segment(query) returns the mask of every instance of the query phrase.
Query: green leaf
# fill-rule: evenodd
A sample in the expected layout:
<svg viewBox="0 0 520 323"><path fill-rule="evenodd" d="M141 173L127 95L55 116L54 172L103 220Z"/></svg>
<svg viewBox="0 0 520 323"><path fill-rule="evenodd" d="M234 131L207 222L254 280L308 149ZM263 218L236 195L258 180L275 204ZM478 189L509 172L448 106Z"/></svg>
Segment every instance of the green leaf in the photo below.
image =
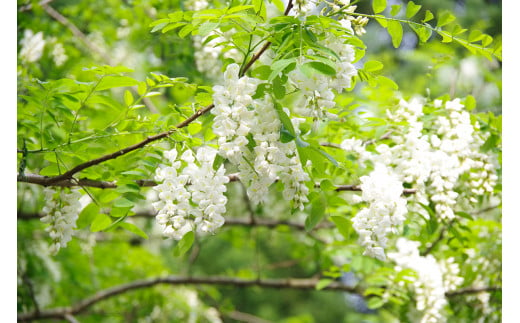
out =
<svg viewBox="0 0 520 323"><path fill-rule="evenodd" d="M92 223L90 228L91 232L97 232L107 228L112 224L110 217L105 214L97 214Z"/></svg>
<svg viewBox="0 0 520 323"><path fill-rule="evenodd" d="M443 12L439 13L437 25L437 27L441 27L446 25L454 21L456 18L453 14L448 11L441 11Z"/></svg>
<svg viewBox="0 0 520 323"><path fill-rule="evenodd" d="M329 65L322 62L314 61L310 62L307 62L301 66L302 70L302 72L304 68L308 67L316 71L325 75L331 76L335 76L336 72L335 68Z"/></svg>
<svg viewBox="0 0 520 323"><path fill-rule="evenodd" d="M425 27L421 25L409 24L409 25L413 31L417 34L418 37L420 42L424 43L428 41L432 34L432 30Z"/></svg>
<svg viewBox="0 0 520 323"><path fill-rule="evenodd" d="M312 201L310 214L307 217L305 221L305 229L306 231L310 231L320 222L323 217L325 213L326 205L326 201L323 195L320 195L319 197Z"/></svg>
<svg viewBox="0 0 520 323"><path fill-rule="evenodd" d="M119 226L141 237L145 239L149 239L148 238L147 234L134 224L126 222L122 222L124 223L120 223Z"/></svg>
<svg viewBox="0 0 520 323"><path fill-rule="evenodd" d="M385 304L385 300L379 297L372 297L368 300L367 305L367 307L370 309L376 309L381 307Z"/></svg>
<svg viewBox="0 0 520 323"><path fill-rule="evenodd" d="M434 19L434 16L430 10L426 10L425 14L425 18L421 21L424 23L433 19Z"/></svg>
<svg viewBox="0 0 520 323"><path fill-rule="evenodd" d="M274 102L274 106L277 113L283 126L288 132L289 134L295 138L297 137L296 134L295 130L291 121L289 117L285 112L282 107L278 102Z"/></svg>
<svg viewBox="0 0 520 323"><path fill-rule="evenodd" d="M375 14L379 13L385 10L387 4L386 0L373 0L372 3L372 7Z"/></svg>
<svg viewBox="0 0 520 323"><path fill-rule="evenodd" d="M185 26L179 31L179 36L182 38L184 38L192 32L195 28L193 25L189 24Z"/></svg>
<svg viewBox="0 0 520 323"><path fill-rule="evenodd" d="M375 15L375 18L378 23L384 28L387 28L388 26L388 20L382 15Z"/></svg>
<svg viewBox="0 0 520 323"><path fill-rule="evenodd" d="M342 236L346 239L350 239L351 224L350 221L346 218L342 216L330 216L331 220L332 220Z"/></svg>
<svg viewBox="0 0 520 323"><path fill-rule="evenodd" d="M131 201L125 198L121 197L121 198L116 199L113 204L114 207L125 208L129 207L133 207L134 205L135 204Z"/></svg>
<svg viewBox="0 0 520 323"><path fill-rule="evenodd" d="M402 40L403 34L403 29L401 23L397 21L388 21L388 27L387 29L392 39L392 43L395 48L399 47Z"/></svg>
<svg viewBox="0 0 520 323"><path fill-rule="evenodd" d="M321 290L328 286L335 281L332 279L320 279L316 285L315 289L317 290Z"/></svg>
<svg viewBox="0 0 520 323"><path fill-rule="evenodd" d="M406 11L406 17L409 19L416 15L421 8L423 6L419 5L416 5L413 1L409 1L407 4Z"/></svg>
<svg viewBox="0 0 520 323"><path fill-rule="evenodd" d="M209 35L208 34L219 26L219 22L208 22L210 21L203 23L198 29L198 35L203 36Z"/></svg>
<svg viewBox="0 0 520 323"><path fill-rule="evenodd" d="M193 231L188 231L178 243L175 247L174 251L174 255L175 257L179 257L183 255L191 248L193 244L195 239L195 235Z"/></svg>
<svg viewBox="0 0 520 323"><path fill-rule="evenodd" d="M213 167L213 170L217 171L224 162L225 160L225 158L218 154L215 157L212 167Z"/></svg>
<svg viewBox="0 0 520 323"><path fill-rule="evenodd" d="M272 89L274 94L276 98L280 100L284 98L286 93L286 89L280 77L278 76L273 79L273 84Z"/></svg>
<svg viewBox="0 0 520 323"><path fill-rule="evenodd" d="M142 96L143 95L146 93L147 87L145 82L139 82L138 85L137 89L138 95Z"/></svg>
<svg viewBox="0 0 520 323"><path fill-rule="evenodd" d="M337 188L336 187L329 179L325 179L320 182L320 189L324 191L333 191Z"/></svg>
<svg viewBox="0 0 520 323"><path fill-rule="evenodd" d="M129 90L125 90L124 97L124 101L127 106L129 106L133 103L134 99L132 94Z"/></svg>
<svg viewBox="0 0 520 323"><path fill-rule="evenodd" d="M270 66L272 71L267 81L271 81L277 76L286 68L291 64L292 64L296 62L296 58L291 58L287 59L283 59L275 62Z"/></svg>
<svg viewBox="0 0 520 323"><path fill-rule="evenodd" d="M376 72L382 70L384 66L381 62L377 61L367 61L364 66L363 69L369 72Z"/></svg>
<svg viewBox="0 0 520 323"><path fill-rule="evenodd" d="M97 91L100 91L112 88L131 86L135 86L139 83L138 81L130 77L126 76L115 76L107 75L109 76L104 76L99 83L96 88Z"/></svg>
<svg viewBox="0 0 520 323"><path fill-rule="evenodd" d="M476 106L476 101L474 97L470 95L469 95L467 96L466 97L465 102L464 104L466 109L469 111L473 110Z"/></svg>
<svg viewBox="0 0 520 323"><path fill-rule="evenodd" d="M468 40L470 42L476 42L484 38L486 36L481 31L477 30L472 30L469 35Z"/></svg>
<svg viewBox="0 0 520 323"><path fill-rule="evenodd" d="M241 6L236 6L231 8L226 11L226 14L231 14L237 12L246 10L251 9L256 7L253 5L243 5Z"/></svg>
<svg viewBox="0 0 520 323"><path fill-rule="evenodd" d="M396 16L399 12L401 8L401 5L393 5L392 4L390 13L392 16Z"/></svg>
<svg viewBox="0 0 520 323"><path fill-rule="evenodd" d="M81 211L78 217L78 219L76 223L78 229L82 229L85 228L92 223L92 222L96 216L100 211L99 206L94 203L90 203Z"/></svg>

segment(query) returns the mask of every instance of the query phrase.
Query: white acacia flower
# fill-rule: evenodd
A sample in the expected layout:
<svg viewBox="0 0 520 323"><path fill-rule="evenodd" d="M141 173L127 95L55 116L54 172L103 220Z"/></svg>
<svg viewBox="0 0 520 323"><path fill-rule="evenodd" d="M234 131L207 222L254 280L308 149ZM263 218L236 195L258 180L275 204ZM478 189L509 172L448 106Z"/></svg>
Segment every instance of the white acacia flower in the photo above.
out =
<svg viewBox="0 0 520 323"><path fill-rule="evenodd" d="M24 30L24 38L19 42L22 46L19 55L22 60L29 63L38 61L41 58L45 44L45 41L43 37L43 33L41 31L35 34L29 29Z"/></svg>
<svg viewBox="0 0 520 323"><path fill-rule="evenodd" d="M76 190L72 190L68 192L63 188L60 193L49 187L44 188L44 193L46 200L46 204L42 210L46 215L40 219L42 222L50 225L45 228L52 240L52 244L50 246L50 251L52 255L56 255L60 248L65 248L68 243L74 234L74 231L79 214L82 207L80 202L81 194Z"/></svg>
<svg viewBox="0 0 520 323"><path fill-rule="evenodd" d="M218 170L213 170L213 164L217 151L213 148L202 146L198 150L195 157L190 149L182 153L180 159L188 164L182 169L180 161L176 160L177 154L176 148L164 153L171 166L162 165L157 169L155 180L163 182L153 188L158 192L159 201L152 204L158 212L156 220L161 227L165 236L179 240L189 231L195 231L203 233L213 233L225 223L222 215L226 212L227 199L224 194L226 190L225 184L229 182L229 178L225 174L225 169L222 164Z"/></svg>

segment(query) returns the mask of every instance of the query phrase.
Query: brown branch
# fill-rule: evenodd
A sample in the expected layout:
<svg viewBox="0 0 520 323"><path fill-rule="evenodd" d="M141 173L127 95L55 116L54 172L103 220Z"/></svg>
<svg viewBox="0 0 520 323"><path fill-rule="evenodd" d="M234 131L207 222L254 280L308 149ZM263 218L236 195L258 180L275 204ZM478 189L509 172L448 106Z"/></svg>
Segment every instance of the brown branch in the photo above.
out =
<svg viewBox="0 0 520 323"><path fill-rule="evenodd" d="M285 225L290 227L301 231L305 231L305 226L306 225L285 220L276 220L257 218L253 221L249 218L228 218L224 221L226 226L259 227L274 228ZM30 220L39 219L46 215L40 213L32 213L22 212L18 211L17 214L17 220ZM131 217L155 218L156 215L152 212L139 212ZM334 226L332 223L326 222L325 223L321 223L314 227L314 229L333 228Z"/></svg>
<svg viewBox="0 0 520 323"><path fill-rule="evenodd" d="M469 287L445 293L446 297L452 297L456 296L472 294L476 294L486 292L495 292L502 291L502 287L500 286L489 286L487 287Z"/></svg>
<svg viewBox="0 0 520 323"><path fill-rule="evenodd" d="M162 284L167 285L208 285L229 286L237 288L255 287L279 289L314 290L319 279L315 278L308 279L302 278L272 279L256 279L252 280L230 277L187 277L169 276L135 281L110 288L100 291L89 297L69 307L65 307L46 310L38 312L18 313L18 321L29 321L41 319L64 319L83 312L90 307L97 303L109 298L134 290L151 287ZM338 282L333 282L322 290L353 293L363 295L361 288L348 286ZM447 293L447 297L459 295L502 290L501 287L486 287L484 288L467 288Z"/></svg>
<svg viewBox="0 0 520 323"><path fill-rule="evenodd" d="M69 315L79 314L95 304L103 300L134 290L151 287L162 284L169 285L207 285L230 286L237 288L256 287L282 289L315 290L318 279L304 279L298 278L276 279L257 279L251 280L229 277L182 277L171 276L165 277L140 280L103 290L69 307L57 308L38 312L22 313L18 314L18 321L29 321L41 319L61 319ZM337 282L332 283L323 289L325 290L345 292L363 294L358 288L347 286Z"/></svg>
<svg viewBox="0 0 520 323"><path fill-rule="evenodd" d="M23 175L19 174L16 181L47 186L54 186L69 187L80 186L102 188L118 188L117 184L115 182L95 180L85 178L77 180L72 178L65 178L58 181L54 180L50 181L58 176L53 177L49 177L36 174L25 174ZM339 192L342 191L363 191L359 185L336 185L335 191ZM155 181L147 179L143 180L135 180L136 184L142 187L152 187L158 185ZM235 173L228 175L230 182L239 181L239 175ZM416 193L417 189L403 189L403 194L408 195ZM314 188L320 188L320 184L316 183ZM63 177L66 173L59 175Z"/></svg>

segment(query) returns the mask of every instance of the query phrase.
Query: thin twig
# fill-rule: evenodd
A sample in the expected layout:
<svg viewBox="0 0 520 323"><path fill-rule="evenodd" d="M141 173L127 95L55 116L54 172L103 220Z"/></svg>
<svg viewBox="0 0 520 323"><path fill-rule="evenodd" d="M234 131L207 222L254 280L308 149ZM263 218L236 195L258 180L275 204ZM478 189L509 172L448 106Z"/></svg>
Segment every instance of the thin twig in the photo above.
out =
<svg viewBox="0 0 520 323"><path fill-rule="evenodd" d="M92 42L88 40L87 36L78 28L71 22L48 4L51 1L42 1L40 4L47 14L66 27L72 32L74 36L78 39L91 51L99 55L107 62L111 62L111 57L106 54L105 51L97 46Z"/></svg>

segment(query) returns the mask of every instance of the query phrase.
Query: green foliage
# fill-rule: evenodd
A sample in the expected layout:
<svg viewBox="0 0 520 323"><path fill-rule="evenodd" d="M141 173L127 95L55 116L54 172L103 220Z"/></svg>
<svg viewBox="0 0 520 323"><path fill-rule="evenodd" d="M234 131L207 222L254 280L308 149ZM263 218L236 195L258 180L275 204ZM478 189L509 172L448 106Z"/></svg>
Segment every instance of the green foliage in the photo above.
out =
<svg viewBox="0 0 520 323"><path fill-rule="evenodd" d="M194 10L188 1L155 1L53 2L49 4L78 28L80 34L51 15L45 6L33 1L31 10L19 4L18 39L24 39L26 30L44 33L45 45L41 57L35 60L21 54L23 45L19 46L17 91L18 205L18 314L71 306L105 289L122 284L171 275L178 277L227 277L255 282L278 280L290 286L295 278L313 281L308 290L247 287L235 285L160 285L132 290L100 301L77 315L80 322L114 321L205 322L218 317L225 321L249 314L268 320L280 322L378 322L407 321L417 302L413 289L419 273L398 267L390 260L384 261L366 256L352 219L369 203L354 203L363 177L372 171L376 165L338 147L345 139L356 138L373 154L378 144L396 145L391 136L407 132L413 125L386 117L397 110L400 98L424 97L425 113L417 118L423 125L422 136L439 131L434 121L448 114L434 102L459 98L480 130L480 153L499 162L494 169L499 178L492 194L478 194L476 202L467 202L474 194L463 184L452 189L464 202L456 206L453 221L441 218L436 207L440 202L408 199L409 211L403 224L390 236L386 248L394 252L398 236L419 242L421 255L441 261L451 259L460 266L461 288L501 285L501 131L501 36L497 26L476 17L474 10L494 12L485 2L456 16L435 1L405 2L389 6L386 0L353 3L359 7L355 10L338 1L328 1L318 15L286 15L283 1L211 1L208 8ZM300 210L285 199L286 184L280 180L267 191L265 204L251 205L244 185L232 174L240 170L219 154L213 162L213 171L225 167L233 182L227 184L226 224L213 235L190 231L179 241L164 239L151 206L157 194L151 187L158 167L165 164L164 151L218 147L218 138L213 129L214 115L209 110L213 105L214 86L224 82L200 68L201 46L220 52L212 67L219 76L231 62L240 65L239 75L261 79L253 99L271 97L279 124L279 145L295 146L294 155L308 174L309 202ZM41 217L47 201L37 180L50 185L74 185L83 195L73 239L54 256L49 256L49 226L33 218ZM333 90L335 107L324 109L314 97L317 109L324 115L302 116L295 113L306 99L290 79L291 73L299 73L311 81L340 77L344 66L337 48L325 45L331 35L352 47L356 72L349 89ZM471 322L485 316L490 321L501 320L501 291L492 291L486 304L472 294L448 298L447 321ZM327 288L345 282L351 274L357 294L326 292ZM63 182L44 182L79 167L87 165ZM258 144L250 133L244 149L253 156ZM459 183L469 183L480 168L465 173ZM62 63L58 58L60 45L67 57ZM359 297L362 308L356 308L352 297ZM420 46L409 43L414 34ZM254 170L255 158L246 161ZM404 189L416 189L406 181ZM378 21L364 24L362 18ZM139 148L124 151L144 142Z"/></svg>

